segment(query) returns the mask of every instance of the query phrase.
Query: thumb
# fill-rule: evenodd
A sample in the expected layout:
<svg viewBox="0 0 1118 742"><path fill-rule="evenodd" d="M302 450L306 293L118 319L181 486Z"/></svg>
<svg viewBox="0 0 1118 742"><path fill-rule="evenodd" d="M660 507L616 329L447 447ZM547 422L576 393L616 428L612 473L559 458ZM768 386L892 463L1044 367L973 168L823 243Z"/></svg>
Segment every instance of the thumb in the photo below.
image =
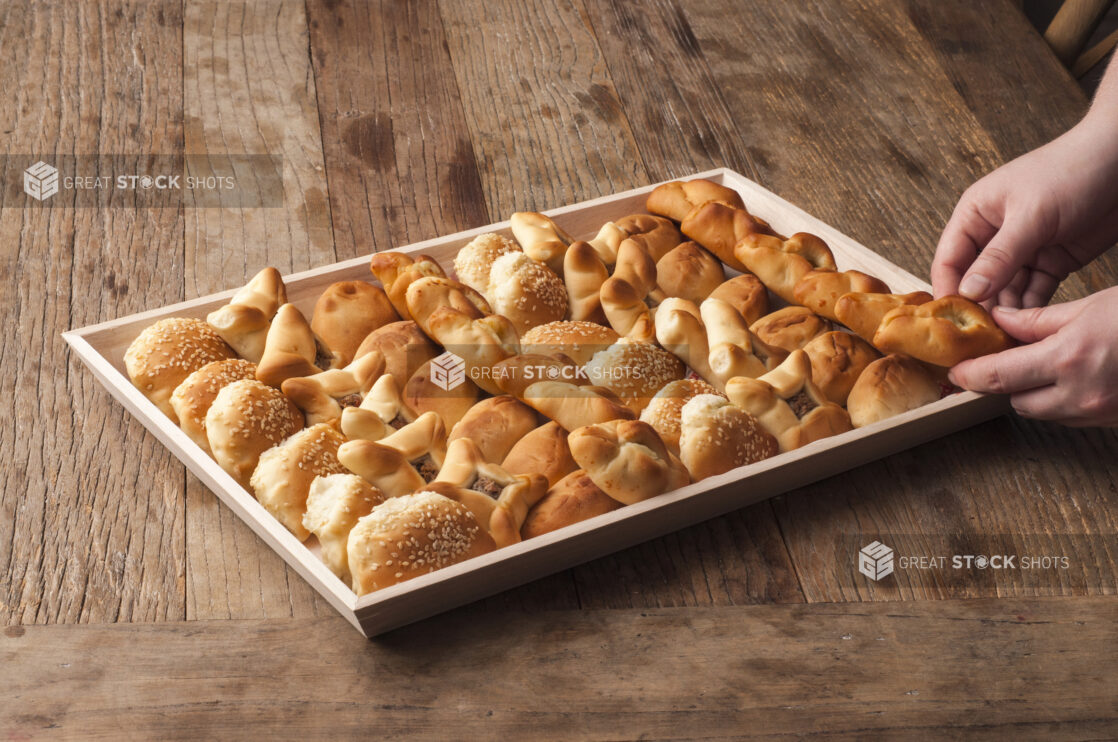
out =
<svg viewBox="0 0 1118 742"><path fill-rule="evenodd" d="M959 294L978 302L994 297L1007 286L1024 264L1036 251L1039 230L1026 219L1018 218L1007 218L973 262L959 284Z"/></svg>
<svg viewBox="0 0 1118 742"><path fill-rule="evenodd" d="M1011 336L1023 343L1033 343L1052 335L1071 321L1083 310L1086 298L1075 301L1057 304L1046 307L1027 309L1017 309L1010 307L995 307L992 315L996 323Z"/></svg>

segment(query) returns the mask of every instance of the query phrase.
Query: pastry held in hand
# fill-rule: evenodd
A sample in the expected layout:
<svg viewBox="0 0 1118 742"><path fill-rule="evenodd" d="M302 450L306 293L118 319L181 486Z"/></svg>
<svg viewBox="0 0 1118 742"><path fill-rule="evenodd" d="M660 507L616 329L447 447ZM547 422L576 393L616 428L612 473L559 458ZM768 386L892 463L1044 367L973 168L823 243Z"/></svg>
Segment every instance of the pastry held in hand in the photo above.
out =
<svg viewBox="0 0 1118 742"><path fill-rule="evenodd" d="M373 352L361 356L344 368L327 370L310 376L290 378L284 381L281 386L282 391L304 413L308 425L340 419L344 407L358 406L385 369L384 359L379 353Z"/></svg>
<svg viewBox="0 0 1118 742"><path fill-rule="evenodd" d="M902 305L888 312L874 334L873 345L886 353L904 353L924 362L943 367L951 367L965 360L1005 350L1011 346L1010 338L994 322L990 315L982 306L962 297L951 295L920 305Z"/></svg>
<svg viewBox="0 0 1118 742"><path fill-rule="evenodd" d="M803 350L795 350L780 366L757 379L742 377L731 379L726 388L726 394L730 401L756 418L763 428L776 438L782 451L794 450L814 441L852 429L849 415L841 407L826 399L812 382L810 359Z"/></svg>
<svg viewBox="0 0 1118 742"><path fill-rule="evenodd" d="M903 294L851 292L840 296L834 307L836 319L868 342L872 342L875 333L884 315L901 305L918 305L933 301L932 294L921 291Z"/></svg>
<svg viewBox="0 0 1118 742"><path fill-rule="evenodd" d="M567 432L558 423L551 421L528 433L515 443L501 463L502 468L513 474L527 474L538 473L544 475L550 487L577 468L569 449Z"/></svg>
<svg viewBox="0 0 1118 742"><path fill-rule="evenodd" d="M829 270L811 270L802 276L792 289L795 302L832 321L839 321L836 313L835 306L840 297L851 292L888 294L890 289L883 281L857 270L849 270L841 272Z"/></svg>
<svg viewBox="0 0 1118 742"><path fill-rule="evenodd" d="M687 471L679 460L673 457L650 424L634 420L614 420L583 427L571 432L569 439L572 456L581 468L585 469L593 482L606 494L624 504L633 504L689 484Z"/></svg>
<svg viewBox="0 0 1118 742"><path fill-rule="evenodd" d="M503 235L496 233L486 233L476 237L460 249L454 259L454 270L459 281L479 292L484 294L488 289L491 269L494 262L502 256L516 252L522 252L520 245Z"/></svg>
<svg viewBox="0 0 1118 742"><path fill-rule="evenodd" d="M386 500L360 519L350 532L347 549L354 590L359 596L411 579L492 551L496 546L492 538L465 506L436 493L425 491Z"/></svg>
<svg viewBox="0 0 1118 742"><path fill-rule="evenodd" d="M332 363L333 358L325 355L305 317L294 305L289 303L282 306L277 312L268 331L264 352L257 366L257 380L278 388L286 379L317 374Z"/></svg>
<svg viewBox="0 0 1118 742"><path fill-rule="evenodd" d="M735 251L735 246L745 239L755 236L771 236L772 232L766 223L754 217L745 210L717 201L711 201L697 207L687 214L681 225L681 229L684 234L711 252L723 262L738 271L744 271L745 267ZM780 237L772 237L779 243Z"/></svg>
<svg viewBox="0 0 1118 742"><path fill-rule="evenodd" d="M701 379L686 378L671 382L663 387L640 413L640 420L651 425L672 452L678 455L679 451L683 407L692 399L700 395L720 394L717 389Z"/></svg>
<svg viewBox="0 0 1118 742"><path fill-rule="evenodd" d="M228 304L208 314L207 321L240 356L254 363L259 362L264 350L266 337L271 320L280 306L287 302L285 285L278 270L268 267L260 271L243 287L235 293Z"/></svg>
<svg viewBox="0 0 1118 742"><path fill-rule="evenodd" d="M591 386L577 386L571 383L556 381L543 381L531 384L524 391L522 398L524 402L568 431L572 431L583 426L619 419L636 419L635 413L607 389Z"/></svg>
<svg viewBox="0 0 1118 742"><path fill-rule="evenodd" d="M604 493L592 480L585 470L578 468L553 484L544 497L529 511L521 528L522 538L527 539L545 534L566 526L622 508L622 503Z"/></svg>
<svg viewBox="0 0 1118 742"><path fill-rule="evenodd" d="M348 585L351 581L348 559L348 540L350 532L360 518L370 513L375 506L385 501L385 495L356 474L337 473L314 478L308 494L303 522L304 528L316 536L321 548L320 555L326 566Z"/></svg>
<svg viewBox="0 0 1118 742"><path fill-rule="evenodd" d="M219 391L206 414L205 427L210 449L217 463L246 489L262 453L302 429L304 424L303 415L281 391L252 378L229 383Z"/></svg>
<svg viewBox="0 0 1118 742"><path fill-rule="evenodd" d="M413 256L397 252L373 253L370 259L370 270L381 284L398 315L405 320L413 319L408 308L406 296L410 284L424 277L445 277L444 271L434 259L426 255Z"/></svg>
<svg viewBox="0 0 1118 742"><path fill-rule="evenodd" d="M191 374L177 387L171 397L171 404L180 426L196 444L209 454L210 450L205 428L205 416L218 393L224 386L235 381L255 378L255 363L242 359L226 359L209 363Z"/></svg>
<svg viewBox="0 0 1118 742"><path fill-rule="evenodd" d="M733 250L739 264L758 277L769 290L789 303L796 303L794 290L797 283L808 273L814 269L835 271L836 267L833 255L826 243L817 236L806 233L796 233L786 240L770 235L755 233L747 236L735 245Z"/></svg>
<svg viewBox="0 0 1118 742"><path fill-rule="evenodd" d="M251 488L258 501L283 525L301 541L306 540L310 533L303 523L307 499L312 483L316 477L347 472L337 457L338 449L345 439L333 424L319 423L297 432L279 444L262 453L250 481Z"/></svg>
<svg viewBox="0 0 1118 742"><path fill-rule="evenodd" d="M680 223L692 209L709 201L719 201L738 209L746 209L737 191L702 178L689 181L672 181L657 186L649 195L646 201L646 207L649 212L667 217Z"/></svg>
<svg viewBox="0 0 1118 742"><path fill-rule="evenodd" d="M847 401L847 408L854 426L860 428L939 400L942 394L941 384L921 363L905 355L891 354L869 364L858 378L850 392Z"/></svg>
<svg viewBox="0 0 1118 742"><path fill-rule="evenodd" d="M125 367L133 384L171 420L178 421L170 400L174 391L189 375L212 362L236 357L234 351L206 322L188 318L167 318L156 322L144 329L129 346L124 355Z"/></svg>
<svg viewBox="0 0 1118 742"><path fill-rule="evenodd" d="M814 338L832 329L831 324L805 307L789 306L768 314L754 322L750 328L751 332L768 345L790 352L800 349Z"/></svg>
<svg viewBox="0 0 1118 742"><path fill-rule="evenodd" d="M566 316L568 308L567 290L562 279L543 263L535 260L520 252L514 252L499 257L491 266L488 288L485 294L488 298L494 312L509 319L521 335L534 327L562 319Z"/></svg>
<svg viewBox="0 0 1118 742"><path fill-rule="evenodd" d="M846 406L848 393L867 366L880 357L879 353L865 341L850 333L839 331L832 331L818 336L806 344L803 348L811 360L811 379L827 399L841 406Z"/></svg>
<svg viewBox="0 0 1118 742"><path fill-rule="evenodd" d="M703 394L693 398L684 405L681 412L680 458L695 482L774 456L779 452L778 441L757 420L744 410L732 404L722 395Z"/></svg>
<svg viewBox="0 0 1118 742"><path fill-rule="evenodd" d="M557 275L562 275L564 254L574 239L548 217L537 212L516 212L510 218L510 229L528 257L546 264Z"/></svg>
<svg viewBox="0 0 1118 742"><path fill-rule="evenodd" d="M338 281L329 286L317 300L312 316L311 329L315 334L335 355L338 365L348 365L356 356L356 351L369 333L385 325L400 320L383 290L364 281Z"/></svg>
<svg viewBox="0 0 1118 742"><path fill-rule="evenodd" d="M597 353L584 366L585 373L592 384L607 388L619 397L621 401L636 413L643 409L660 388L671 381L683 378L685 370L683 363L671 353L655 344L637 341L630 338L621 338L617 343Z"/></svg>

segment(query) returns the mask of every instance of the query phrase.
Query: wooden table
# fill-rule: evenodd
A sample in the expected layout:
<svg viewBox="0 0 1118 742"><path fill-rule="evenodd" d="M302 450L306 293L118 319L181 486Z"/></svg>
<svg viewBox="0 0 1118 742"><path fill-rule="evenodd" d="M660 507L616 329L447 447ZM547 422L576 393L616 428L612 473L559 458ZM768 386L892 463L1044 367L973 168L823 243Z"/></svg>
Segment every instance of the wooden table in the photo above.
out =
<svg viewBox="0 0 1118 742"><path fill-rule="evenodd" d="M447 738L733 737L794 734L843 737L1101 738L1118 736L1118 503L1116 431L1072 430L1007 417L367 642L359 637L123 410L65 350L59 332L236 285L265 264L294 271L499 220L515 210L544 209L722 165L736 169L917 273L926 275L938 234L960 192L978 176L1064 130L1085 110L1086 99L1011 2L921 0L638 2L504 0L350 4L342 2L23 2L0 5L0 69L10 101L0 108L0 133L7 153L272 153L286 161L284 210L159 209L26 208L9 194L0 215L4 339L0 391L12 415L0 431L4 488L0 508L0 730L12 738L133 734L140 737L378 734ZM1086 534L1094 550L1067 585L1047 590L956 585L908 572L887 583L843 580L832 544L844 533ZM1110 260L1068 280L1062 299L1112 285L1118 273ZM8 166L4 191L21 176Z"/></svg>

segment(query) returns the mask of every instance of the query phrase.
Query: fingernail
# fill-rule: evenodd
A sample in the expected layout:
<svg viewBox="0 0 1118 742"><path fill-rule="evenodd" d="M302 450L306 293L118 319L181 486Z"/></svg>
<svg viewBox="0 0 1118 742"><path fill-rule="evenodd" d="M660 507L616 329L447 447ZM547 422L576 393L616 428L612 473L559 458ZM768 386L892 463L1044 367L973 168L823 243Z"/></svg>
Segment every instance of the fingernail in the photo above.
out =
<svg viewBox="0 0 1118 742"><path fill-rule="evenodd" d="M995 307L995 310L999 313L1015 313L1019 311L1019 308L1010 306L999 306L1001 305Z"/></svg>
<svg viewBox="0 0 1118 742"><path fill-rule="evenodd" d="M959 288L960 294L975 301L982 297L990 286L990 280L981 274L972 274L964 278Z"/></svg>
<svg viewBox="0 0 1118 742"><path fill-rule="evenodd" d="M958 380L954 372L954 370L950 370L947 375L949 380L953 385L958 386L962 386L958 382Z"/></svg>

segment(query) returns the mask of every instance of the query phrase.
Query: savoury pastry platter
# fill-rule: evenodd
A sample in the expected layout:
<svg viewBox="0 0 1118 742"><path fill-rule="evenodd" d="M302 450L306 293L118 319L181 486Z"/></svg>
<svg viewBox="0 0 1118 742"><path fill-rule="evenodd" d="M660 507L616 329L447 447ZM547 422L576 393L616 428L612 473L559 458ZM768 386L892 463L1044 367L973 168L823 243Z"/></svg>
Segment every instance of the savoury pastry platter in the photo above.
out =
<svg viewBox="0 0 1118 742"><path fill-rule="evenodd" d="M941 389L943 363L995 350L1002 341L994 328L958 343L922 328L949 321L966 329L989 321L966 302L932 302L926 283L732 170L720 169L681 179L684 185L650 186L399 248L368 256L284 277L265 271L244 287L65 333L64 338L110 392L361 632L372 635L750 504L1006 412L1005 398ZM505 381L528 365L559 372L638 366L649 371L643 381L615 384ZM428 362L445 348L461 348L474 396L436 398ZM191 366L178 379L162 348L206 321L210 330L186 344ZM407 567L384 568L399 552L387 540L407 537L414 547ZM421 348L417 373L393 349L403 342ZM586 338L564 353L547 355L557 338ZM441 540L423 524L444 524ZM392 379L410 374L405 390Z"/></svg>

